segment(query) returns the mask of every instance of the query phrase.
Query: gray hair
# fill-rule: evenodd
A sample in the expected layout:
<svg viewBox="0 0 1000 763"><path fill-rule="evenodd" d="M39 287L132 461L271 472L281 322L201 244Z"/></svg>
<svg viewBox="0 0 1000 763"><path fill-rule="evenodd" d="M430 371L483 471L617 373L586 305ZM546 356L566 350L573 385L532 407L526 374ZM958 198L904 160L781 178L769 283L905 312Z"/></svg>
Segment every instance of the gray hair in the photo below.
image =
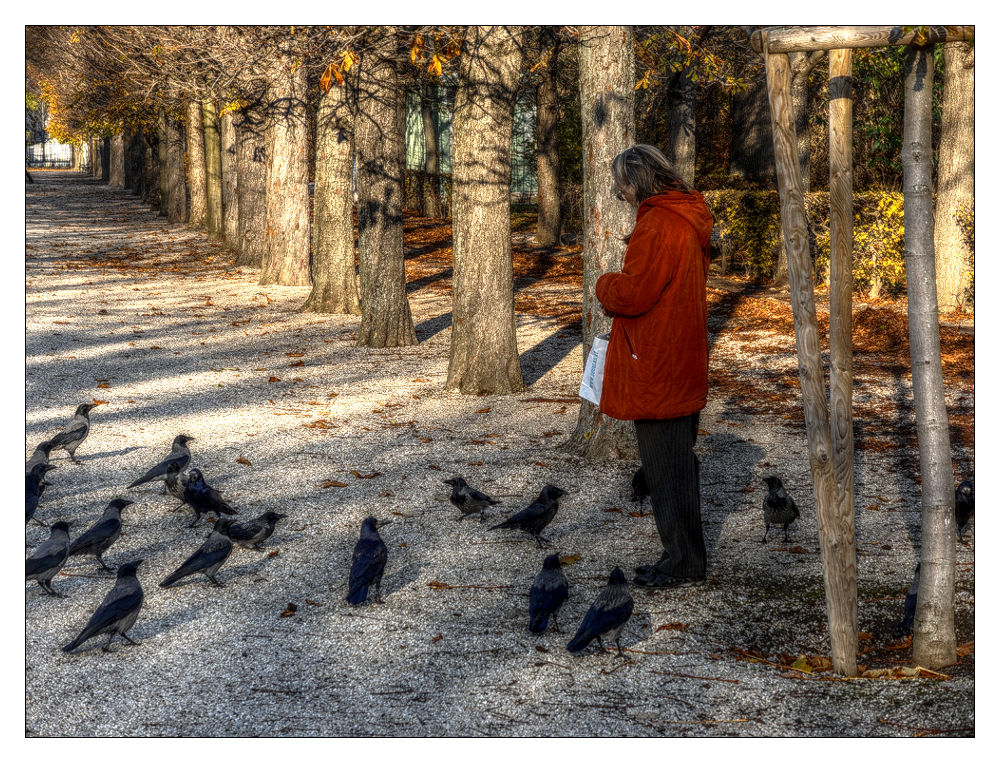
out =
<svg viewBox="0 0 1000 763"><path fill-rule="evenodd" d="M649 197L671 190L678 190L688 194L691 189L680 177L672 164L660 150L654 146L646 144L637 144L620 153L611 162L611 172L615 181L620 187L630 186L634 189L636 206L640 204Z"/></svg>

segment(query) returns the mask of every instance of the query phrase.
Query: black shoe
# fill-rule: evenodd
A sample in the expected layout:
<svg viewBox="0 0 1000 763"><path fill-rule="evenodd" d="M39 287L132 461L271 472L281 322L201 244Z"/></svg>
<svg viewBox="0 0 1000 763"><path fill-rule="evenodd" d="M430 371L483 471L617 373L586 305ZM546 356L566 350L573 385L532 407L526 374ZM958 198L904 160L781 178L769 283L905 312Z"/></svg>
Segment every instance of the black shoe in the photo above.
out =
<svg viewBox="0 0 1000 763"><path fill-rule="evenodd" d="M661 573L654 573L647 576L638 575L633 579L633 584L639 587L652 590L657 590L692 587L703 585L706 581L706 577L676 577Z"/></svg>

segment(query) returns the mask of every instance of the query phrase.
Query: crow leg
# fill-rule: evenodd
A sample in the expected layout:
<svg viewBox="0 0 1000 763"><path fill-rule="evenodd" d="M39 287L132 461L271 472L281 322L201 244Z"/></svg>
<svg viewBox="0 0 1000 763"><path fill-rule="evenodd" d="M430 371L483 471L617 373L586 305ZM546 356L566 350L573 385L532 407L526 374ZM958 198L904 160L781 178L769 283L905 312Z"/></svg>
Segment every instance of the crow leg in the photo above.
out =
<svg viewBox="0 0 1000 763"><path fill-rule="evenodd" d="M108 641L102 649L102 651L109 652L110 650L111 644L114 637L115 633L116 632L112 631L108 640Z"/></svg>
<svg viewBox="0 0 1000 763"><path fill-rule="evenodd" d="M542 542L547 543L547 541L539 536L540 535L534 535L537 544L540 549L544 549L545 547Z"/></svg>
<svg viewBox="0 0 1000 763"><path fill-rule="evenodd" d="M784 538L785 542L788 542L788 525L784 525Z"/></svg>
<svg viewBox="0 0 1000 763"><path fill-rule="evenodd" d="M376 601L377 603L381 604L382 600L380 590L380 583L375 583Z"/></svg>
<svg viewBox="0 0 1000 763"><path fill-rule="evenodd" d="M106 571L111 572L113 571L104 561L101 556L101 554L96 554L97 560Z"/></svg>
<svg viewBox="0 0 1000 763"><path fill-rule="evenodd" d="M39 519L36 517L32 517L31 521L36 522L39 526L44 527L48 530L48 526Z"/></svg>
<svg viewBox="0 0 1000 763"><path fill-rule="evenodd" d="M206 572L206 576L215 586L222 587L223 587L223 584L218 581L215 577L214 575L208 575Z"/></svg>
<svg viewBox="0 0 1000 763"><path fill-rule="evenodd" d="M618 653L621 658L626 659L627 659L624 654L621 646L620 645L620 640L618 639L617 638L615 642L618 649Z"/></svg>
<svg viewBox="0 0 1000 763"><path fill-rule="evenodd" d="M189 525L188 524L188 528L192 528L196 526L196 525L200 520L201 514L200 514L196 512L194 521Z"/></svg>
<svg viewBox="0 0 1000 763"><path fill-rule="evenodd" d="M767 536L769 532L769 525L766 525L765 534L761 541L761 543L766 543Z"/></svg>
<svg viewBox="0 0 1000 763"><path fill-rule="evenodd" d="M140 645L135 641L131 638L124 632L123 632L119 634L131 644L134 645Z"/></svg>
<svg viewBox="0 0 1000 763"><path fill-rule="evenodd" d="M596 638L602 651L602 653L605 649L605 648L602 641L600 636L598 635Z"/></svg>
<svg viewBox="0 0 1000 763"><path fill-rule="evenodd" d="M554 632L561 633L561 631L558 626L557 618L556 613L553 613L552 615L553 625Z"/></svg>

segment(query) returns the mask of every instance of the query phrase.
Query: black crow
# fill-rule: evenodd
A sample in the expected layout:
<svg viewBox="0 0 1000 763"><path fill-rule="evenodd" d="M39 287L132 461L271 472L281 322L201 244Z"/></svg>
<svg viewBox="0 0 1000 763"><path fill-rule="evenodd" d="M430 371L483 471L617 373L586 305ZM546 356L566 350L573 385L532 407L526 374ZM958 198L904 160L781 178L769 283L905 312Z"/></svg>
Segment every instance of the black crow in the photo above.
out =
<svg viewBox="0 0 1000 763"><path fill-rule="evenodd" d="M49 538L26 560L26 580L35 580L49 594L64 599L64 594L58 593L52 588L51 581L60 571L68 558L70 545L67 522L60 521L52 524Z"/></svg>
<svg viewBox="0 0 1000 763"><path fill-rule="evenodd" d="M602 650L604 649L601 637L606 636L615 642L618 648L619 656L624 657L619 640L620 632L632 615L634 604L626 579L622 571L616 567L611 574L607 586L598 596L586 614L576 634L566 647L569 652L577 652L582 650L596 638Z"/></svg>
<svg viewBox="0 0 1000 763"><path fill-rule="evenodd" d="M160 583L160 587L167 588L183 578L201 571L216 586L223 586L214 576L231 553L233 546L232 540L228 536L228 529L231 519L221 518L216 521L212 531L202 546L189 557L179 568Z"/></svg>
<svg viewBox="0 0 1000 763"><path fill-rule="evenodd" d="M904 618L899 622L892 626L893 629L902 631L906 633L912 632L913 628L919 586L920 572L920 562L915 567L913 580L907 592L904 604Z"/></svg>
<svg viewBox="0 0 1000 763"><path fill-rule="evenodd" d="M544 560L542 569L536 577L530 590L529 609L529 630L535 634L545 631L550 615L553 620L554 630L561 633L557 620L557 612L568 597L568 581L562 569L558 554L552 554Z"/></svg>
<svg viewBox="0 0 1000 763"><path fill-rule="evenodd" d="M647 481L645 476L643 467L639 467L631 480L632 494L631 501L640 503L640 510L645 499L650 496L650 492Z"/></svg>
<svg viewBox="0 0 1000 763"><path fill-rule="evenodd" d="M32 455L26 463L26 474L30 472L35 465L39 463L48 464L49 460L49 455L52 448L51 442L47 441L43 441L37 445Z"/></svg>
<svg viewBox="0 0 1000 763"><path fill-rule="evenodd" d="M120 536L122 531L121 510L125 507L133 504L133 501L121 498L115 498L109 503L100 519L80 536L71 544L69 552L70 556L92 554L105 570L112 571L101 557Z"/></svg>
<svg viewBox="0 0 1000 763"><path fill-rule="evenodd" d="M88 436L90 427L89 414L92 409L96 408L98 404L92 403L86 403L78 406L72 420L63 431L58 433L50 439L50 453L60 449L65 449L73 463L79 463L75 458L75 452Z"/></svg>
<svg viewBox="0 0 1000 763"><path fill-rule="evenodd" d="M500 503L500 502L469 486L461 476L452 479L444 480L445 483L454 486L449 501L461 511L460 522L466 515L477 514L482 518L482 512L492 506Z"/></svg>
<svg viewBox="0 0 1000 763"><path fill-rule="evenodd" d="M187 443L196 439L184 434L175 437L170 454L143 475L128 486L129 489L154 480L165 480L168 473L168 465L177 464L180 472L184 470L192 458Z"/></svg>
<svg viewBox="0 0 1000 763"><path fill-rule="evenodd" d="M354 549L349 581L349 589L346 601L353 605L359 605L367 599L369 585L375 585L376 601L381 602L380 585L387 559L387 548L378 532L378 525L386 526L390 521L378 522L374 517L370 516L363 521L359 539Z"/></svg>
<svg viewBox="0 0 1000 763"><path fill-rule="evenodd" d="M790 524L800 517L800 513L794 501L786 491L780 479L776 476L770 476L762 479L769 486L769 492L763 502L763 510L765 525L765 535L760 542L765 543L771 525L784 525L784 540L788 541L787 529Z"/></svg>
<svg viewBox="0 0 1000 763"><path fill-rule="evenodd" d="M46 486L50 484L44 478L48 472L58 467L54 465L45 463L38 463L33 468L26 476L26 525L34 518L40 498L43 493ZM40 520L34 520L40 524Z"/></svg>
<svg viewBox="0 0 1000 763"><path fill-rule="evenodd" d="M543 548L544 539L540 537L540 533L551 521L555 517L558 510L558 498L566 494L563 490L552 485L546 485L534 502L502 523L489 528L488 530L518 528L534 536L539 548Z"/></svg>
<svg viewBox="0 0 1000 763"><path fill-rule="evenodd" d="M192 468L189 473L189 477L184 489L184 500L195 511L195 519L188 527L194 527L205 513L214 512L218 517L223 514L235 515L238 511L229 505L222 497L219 491L213 488L206 483L200 470L196 468Z"/></svg>
<svg viewBox="0 0 1000 763"><path fill-rule="evenodd" d="M63 651L69 653L91 638L106 633L110 634L108 641L103 650L108 652L115 634L120 635L134 646L136 642L127 635L127 631L133 626L143 605L144 594L137 578L137 569L143 560L139 559L124 564L119 567L115 584L94 613L81 633L69 644L63 647Z"/></svg>
<svg viewBox="0 0 1000 763"><path fill-rule="evenodd" d="M974 488L973 483L969 480L964 480L956 490L955 503L956 533L961 542L965 533L968 530L971 518L974 516Z"/></svg>
<svg viewBox="0 0 1000 763"><path fill-rule="evenodd" d="M230 525L228 534L231 539L244 545L251 546L256 549L261 550L261 544L273 534L276 524L279 520L288 517L284 514L268 511L260 516L247 522Z"/></svg>

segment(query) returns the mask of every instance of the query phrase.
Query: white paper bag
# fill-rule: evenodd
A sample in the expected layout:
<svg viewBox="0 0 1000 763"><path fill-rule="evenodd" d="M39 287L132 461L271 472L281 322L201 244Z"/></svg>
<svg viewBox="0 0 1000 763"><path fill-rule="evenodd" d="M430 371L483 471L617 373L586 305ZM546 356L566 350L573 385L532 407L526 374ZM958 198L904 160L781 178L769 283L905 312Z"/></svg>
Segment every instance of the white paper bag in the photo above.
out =
<svg viewBox="0 0 1000 763"><path fill-rule="evenodd" d="M602 334L594 337L593 343L585 365L579 395L583 398L597 405L600 403L606 355L610 334Z"/></svg>

